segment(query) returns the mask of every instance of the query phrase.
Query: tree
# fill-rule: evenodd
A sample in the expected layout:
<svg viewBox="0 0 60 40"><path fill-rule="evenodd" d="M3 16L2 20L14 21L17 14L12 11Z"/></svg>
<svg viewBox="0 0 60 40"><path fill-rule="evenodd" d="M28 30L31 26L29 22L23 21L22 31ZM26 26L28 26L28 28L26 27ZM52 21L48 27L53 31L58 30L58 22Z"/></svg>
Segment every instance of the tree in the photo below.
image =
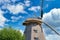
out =
<svg viewBox="0 0 60 40"><path fill-rule="evenodd" d="M24 38L25 40L24 35L21 35L23 34L19 31L15 30L12 28L2 28L4 29L0 30L0 40L24 40Z"/></svg>

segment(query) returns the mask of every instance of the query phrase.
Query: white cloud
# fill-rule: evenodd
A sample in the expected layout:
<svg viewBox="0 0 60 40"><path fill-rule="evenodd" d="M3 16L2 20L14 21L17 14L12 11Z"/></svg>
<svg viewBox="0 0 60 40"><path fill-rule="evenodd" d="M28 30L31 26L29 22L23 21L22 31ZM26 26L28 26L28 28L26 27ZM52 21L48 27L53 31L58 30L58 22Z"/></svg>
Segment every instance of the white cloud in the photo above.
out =
<svg viewBox="0 0 60 40"><path fill-rule="evenodd" d="M1 4L5 4L3 5L2 5L1 9L8 9L11 13L15 14L22 13L26 13L26 14L28 13L24 10L25 8L26 7L30 5L30 1L25 1L25 4L20 2L17 4L16 5L12 3L11 5L11 2L16 2L18 0L1 0L0 3ZM12 6L12 4L13 4L13 5Z"/></svg>
<svg viewBox="0 0 60 40"><path fill-rule="evenodd" d="M4 12L1 10L0 11L0 26L4 26L6 20L7 20L3 15Z"/></svg>
<svg viewBox="0 0 60 40"><path fill-rule="evenodd" d="M9 3L10 3L10 0L0 0L0 4Z"/></svg>
<svg viewBox="0 0 60 40"><path fill-rule="evenodd" d="M0 4L5 4L3 5L8 4L10 3L10 5L12 1L13 3L17 1L18 0L0 0Z"/></svg>
<svg viewBox="0 0 60 40"><path fill-rule="evenodd" d="M48 35L46 38L46 40L60 40L60 36L56 35Z"/></svg>
<svg viewBox="0 0 60 40"><path fill-rule="evenodd" d="M53 26L53 28L57 29L57 30L60 34L60 28L59 30L60 26L60 8L55 8L53 9L49 12L48 13L44 13L43 17L43 21L48 23L49 24ZM45 29L46 32L44 33L49 32L51 32L52 34L49 33L49 35L46 35L47 40L60 40L60 37L57 35L51 30L50 30L46 27L45 26L47 25L44 25L44 26L46 30ZM53 34L54 34L54 35L53 36Z"/></svg>
<svg viewBox="0 0 60 40"><path fill-rule="evenodd" d="M22 13L26 13L28 12L24 11L24 6L20 4L16 4L18 5L9 5L8 4L7 9L14 14Z"/></svg>
<svg viewBox="0 0 60 40"><path fill-rule="evenodd" d="M38 9L39 11L40 7L41 6L34 6L28 9L29 10L37 12Z"/></svg>
<svg viewBox="0 0 60 40"><path fill-rule="evenodd" d="M56 21L60 21L60 8L58 9L57 10L56 8L52 10L52 18Z"/></svg>
<svg viewBox="0 0 60 40"><path fill-rule="evenodd" d="M17 17L13 16L11 17L12 21L12 22L16 22L18 20L25 17L21 16Z"/></svg>
<svg viewBox="0 0 60 40"><path fill-rule="evenodd" d="M55 8L53 9L49 12L44 14L43 17L44 22L46 20L56 22L60 22L60 8L57 9Z"/></svg>
<svg viewBox="0 0 60 40"><path fill-rule="evenodd" d="M30 5L30 1L28 0L25 1L25 6L29 7Z"/></svg>

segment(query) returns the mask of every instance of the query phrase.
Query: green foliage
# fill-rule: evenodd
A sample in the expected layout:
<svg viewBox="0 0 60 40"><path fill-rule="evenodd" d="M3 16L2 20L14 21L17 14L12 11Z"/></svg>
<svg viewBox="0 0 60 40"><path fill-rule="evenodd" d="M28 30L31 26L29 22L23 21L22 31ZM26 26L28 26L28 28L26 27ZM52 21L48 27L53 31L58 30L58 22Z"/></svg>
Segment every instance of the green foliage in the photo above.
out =
<svg viewBox="0 0 60 40"><path fill-rule="evenodd" d="M20 31L15 30L11 28L2 28L4 29L0 30L0 40L25 40L24 34L23 36Z"/></svg>

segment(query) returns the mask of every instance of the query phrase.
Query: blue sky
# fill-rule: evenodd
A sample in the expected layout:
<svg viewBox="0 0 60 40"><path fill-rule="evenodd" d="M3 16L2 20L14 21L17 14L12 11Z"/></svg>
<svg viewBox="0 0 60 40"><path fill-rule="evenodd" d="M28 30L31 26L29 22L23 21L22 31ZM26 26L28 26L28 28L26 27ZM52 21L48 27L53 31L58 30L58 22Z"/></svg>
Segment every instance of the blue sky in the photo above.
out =
<svg viewBox="0 0 60 40"><path fill-rule="evenodd" d="M23 32L25 28L26 27L21 24L28 18L33 17L34 17L34 13L37 15L35 16L40 16L40 8L41 10L40 4L40 0L0 0L0 29L4 27L4 26L8 27L6 26L12 26L12 28L20 30L22 30L22 32ZM60 34L60 0L44 0L44 4L43 7L44 5L43 10L44 10L43 21L44 21L48 23L53 26L55 26L52 28L55 28ZM53 31L46 27L47 26L43 24L42 27L43 25L43 29L47 40L58 40L60 39L60 37L53 32ZM47 21L47 20L48 20L49 21ZM57 38L58 38L59 39L57 39Z"/></svg>

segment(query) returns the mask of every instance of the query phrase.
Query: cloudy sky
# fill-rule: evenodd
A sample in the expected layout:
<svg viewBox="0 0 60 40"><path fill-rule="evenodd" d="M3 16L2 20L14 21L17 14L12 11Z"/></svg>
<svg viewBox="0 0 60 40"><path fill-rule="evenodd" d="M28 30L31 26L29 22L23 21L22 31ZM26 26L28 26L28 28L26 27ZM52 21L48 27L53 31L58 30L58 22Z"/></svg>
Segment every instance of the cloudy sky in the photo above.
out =
<svg viewBox="0 0 60 40"><path fill-rule="evenodd" d="M12 26L12 28L20 30L22 32L23 32L25 28L26 27L22 25L22 24L27 18L34 17L34 14L36 14L36 16L40 16L40 12L41 6L40 8L41 1L39 0L0 0L0 29L4 27L11 26ZM44 10L43 21L44 21L53 26L53 28L55 28L60 34L60 0L44 0L44 4L43 7L44 5L43 10ZM50 29L45 25L43 23L42 27L43 26L44 33L46 37L46 40L59 40L60 38L60 36L57 35Z"/></svg>

